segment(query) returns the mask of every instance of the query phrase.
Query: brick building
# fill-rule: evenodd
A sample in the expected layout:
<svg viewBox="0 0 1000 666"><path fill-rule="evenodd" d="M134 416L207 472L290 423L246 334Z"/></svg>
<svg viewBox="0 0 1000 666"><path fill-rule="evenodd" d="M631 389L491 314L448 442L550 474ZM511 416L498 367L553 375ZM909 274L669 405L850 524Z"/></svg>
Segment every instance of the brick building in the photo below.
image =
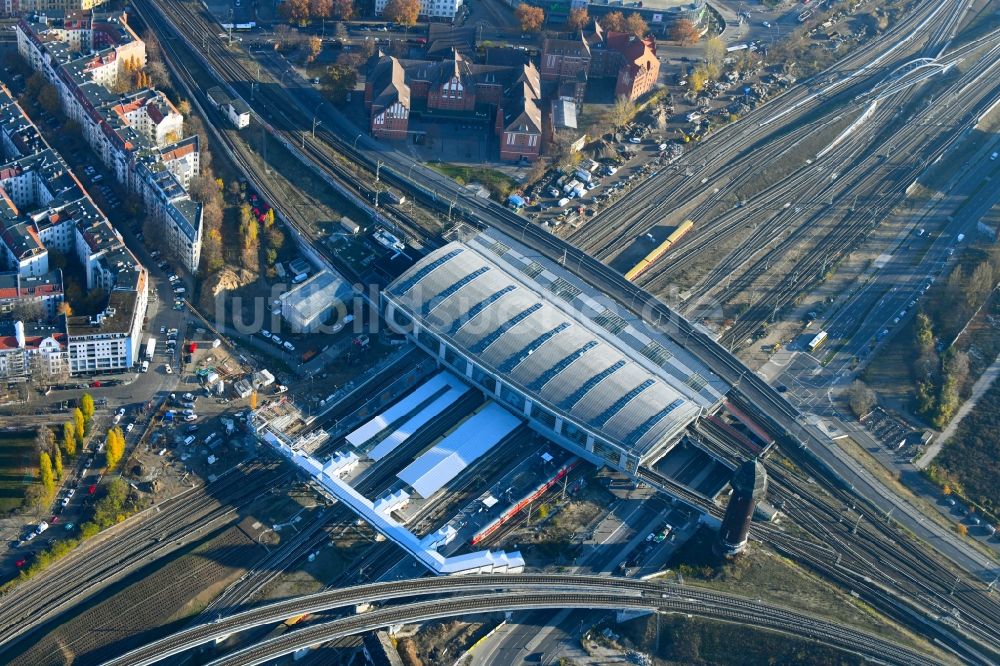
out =
<svg viewBox="0 0 1000 666"><path fill-rule="evenodd" d="M596 21L590 27L569 38L546 38L542 44L540 72L542 80L557 85L557 97L573 97L580 106L589 79L616 78L615 97L624 96L633 100L648 92L655 84L659 75L659 60L656 54L655 41L651 38L639 38L620 32L606 33Z"/></svg>
<svg viewBox="0 0 1000 666"><path fill-rule="evenodd" d="M373 136L384 139L403 140L408 136L411 113L446 119L459 119L470 116L495 119L494 129L500 140L502 159L536 159L540 152L542 127L539 106L541 94L538 70L530 63L518 66L477 64L455 51L450 58L442 61L404 60L379 54L368 62L365 92L365 106L370 115L370 130Z"/></svg>

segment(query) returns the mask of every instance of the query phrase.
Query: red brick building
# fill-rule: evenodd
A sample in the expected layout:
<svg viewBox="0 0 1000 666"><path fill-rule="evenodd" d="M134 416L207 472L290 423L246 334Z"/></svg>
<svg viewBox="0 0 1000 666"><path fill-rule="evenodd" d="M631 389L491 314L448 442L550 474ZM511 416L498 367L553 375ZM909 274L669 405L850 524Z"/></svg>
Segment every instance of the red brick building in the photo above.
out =
<svg viewBox="0 0 1000 666"><path fill-rule="evenodd" d="M657 81L659 73L659 61L656 55L655 41L650 38L639 39L625 33L605 33L598 23L594 22L591 27L568 39L545 39L542 46L540 72L542 80L558 84L558 97L574 97L578 105L582 104L583 94L588 80L602 78L616 78L615 95L627 97L634 100L649 91Z"/></svg>
<svg viewBox="0 0 1000 666"><path fill-rule="evenodd" d="M399 141L408 137L410 116L414 113L446 119L460 119L474 114L481 118L495 118L495 131L501 142L501 159L536 159L539 154L541 139L540 89L538 73L533 64L514 66L475 64L455 51L449 59L442 61L404 60L379 54L369 61L365 92L365 105L370 114L370 131L374 137Z"/></svg>

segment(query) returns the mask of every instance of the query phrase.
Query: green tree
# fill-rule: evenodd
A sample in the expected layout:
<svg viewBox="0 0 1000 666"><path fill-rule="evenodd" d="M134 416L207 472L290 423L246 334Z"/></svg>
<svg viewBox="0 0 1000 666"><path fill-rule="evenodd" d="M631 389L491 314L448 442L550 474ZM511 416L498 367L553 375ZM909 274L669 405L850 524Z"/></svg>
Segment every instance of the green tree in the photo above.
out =
<svg viewBox="0 0 1000 666"><path fill-rule="evenodd" d="M95 410L94 400L89 393L84 393L80 399L80 407L84 420L85 431L89 432L91 423Z"/></svg>
<svg viewBox="0 0 1000 666"><path fill-rule="evenodd" d="M347 65L341 64L335 64L326 68L322 81L323 88L333 103L338 104L342 104L346 101L346 97L349 92L353 90L357 83L357 70Z"/></svg>
<svg viewBox="0 0 1000 666"><path fill-rule="evenodd" d="M63 424L63 431L62 444L67 454L71 456L75 454L77 446L75 431L75 427L74 422L70 421Z"/></svg>
<svg viewBox="0 0 1000 666"><path fill-rule="evenodd" d="M51 502L55 494L55 481L51 459L48 453L41 453L39 456L39 480L45 492L45 503Z"/></svg>

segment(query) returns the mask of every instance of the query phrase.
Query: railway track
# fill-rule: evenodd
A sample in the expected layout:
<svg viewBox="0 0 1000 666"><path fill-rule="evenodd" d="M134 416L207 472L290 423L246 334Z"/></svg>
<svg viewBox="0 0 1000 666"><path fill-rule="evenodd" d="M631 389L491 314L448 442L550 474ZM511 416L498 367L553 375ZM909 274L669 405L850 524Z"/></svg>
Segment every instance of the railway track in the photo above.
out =
<svg viewBox="0 0 1000 666"><path fill-rule="evenodd" d="M798 411L716 343L636 285L626 283L618 273L577 249L537 228L494 202L483 201L464 193L450 181L410 162L390 150L377 153L383 179L404 188L425 203L441 211L452 209L475 228L488 223L515 238L521 238L544 256L562 263L633 311L640 313L698 356L725 380L739 387L732 394L746 398L749 413L776 432L786 433L785 444L793 443L786 452L799 464L811 466L827 487L841 487L860 500L860 495L837 473L816 458L813 449L822 445L813 431L800 422ZM365 136L361 149L356 146L357 139L344 138L337 123L331 122L339 131L324 133L323 139L330 142L332 147L373 169L377 158L370 151L372 142ZM800 98L789 98L792 102L790 108L797 108ZM927 554L921 547L914 551ZM926 2L920 11L928 10Z"/></svg>
<svg viewBox="0 0 1000 666"><path fill-rule="evenodd" d="M908 539L896 534L896 528L847 493L838 489L820 491L810 479L767 458L764 463L769 475L769 496L814 542L794 537L770 524L754 524L751 531L754 536L856 593L888 616L908 626L922 625L922 634L932 636L962 653L970 663L988 663L1000 655L1000 627L995 621L1000 605L983 587L966 581L960 586L956 586L957 579L935 560L924 558ZM713 454L737 464L745 457L726 431L710 420L699 422L701 440Z"/></svg>
<svg viewBox="0 0 1000 666"><path fill-rule="evenodd" d="M178 495L111 529L109 533L83 545L78 553L58 561L43 572L17 586L4 597L0 609L0 656L20 636L72 605L77 604L136 569L176 550L190 534L209 531L234 514L235 507L255 499L259 484L276 485L289 475L275 463L252 463L245 467L230 471L208 485Z"/></svg>
<svg viewBox="0 0 1000 666"><path fill-rule="evenodd" d="M783 630L788 631L806 616L734 595L692 586L600 576L584 576L541 574L485 574L480 576L427 578L380 583L329 591L274 603L190 628L154 642L107 662L104 666L143 666L211 641L218 637L246 630L252 627L275 623L299 614L317 614L351 606L362 601L374 603L432 595L464 593L474 595L465 598L496 598L504 594L522 597L544 590L560 594L575 594L591 599L606 595L627 596L634 600L685 600L695 608L703 610L714 605L723 605L733 608L751 608L772 610L776 623L793 621ZM851 628L837 626L841 635L862 645L871 640L881 640ZM394 606L349 618L373 617L376 613L401 611L406 608ZM437 599L433 603L456 604L464 597ZM333 637L310 635L308 644L318 643ZM914 654L910 649L895 646L909 656ZM927 663L926 655L921 660L906 663ZM493 592L485 597L477 596L486 592ZM394 625L391 621L377 626ZM305 633L295 640L304 639Z"/></svg>
<svg viewBox="0 0 1000 666"><path fill-rule="evenodd" d="M767 321L781 308L789 304L799 293L822 280L825 269L856 247L903 199L909 186L923 171L926 164L932 164L960 141L965 133L954 131L945 136L927 134L926 128L940 122L945 114L955 127L961 127L1000 98L1000 86L997 76L999 45L987 54L949 97L957 100L955 104L926 107L913 121L914 131L900 139L890 139L894 149L913 156L910 162L896 165L892 178L884 178L878 169L881 162L880 152L874 150L860 165L860 185L868 188L868 204L860 215L848 215L840 223L830 224L828 228L796 264L792 279L781 280L762 298L741 315L722 337L722 344L731 345L746 339L762 322ZM758 256L744 273L715 293L720 302L727 302L756 283L793 243L817 225L821 217L829 218L823 211L813 214L813 221L793 231L786 240ZM719 270L731 275L739 270L736 263L751 261L738 255L723 262ZM838 198L849 197L853 190L847 188ZM925 155L925 161L917 161L916 155ZM707 295L707 290L701 290L699 299ZM883 145L884 150L888 154L889 146Z"/></svg>
<svg viewBox="0 0 1000 666"><path fill-rule="evenodd" d="M403 229L409 237L430 248L436 247L440 242L397 207L382 205L376 209L371 206L382 189L366 183L342 162L339 155L332 154L319 137L325 133L321 126L311 131L303 128L312 126L312 119L287 111L295 108L288 98L288 92L275 81L257 81L262 70L250 71L241 60L223 52L224 46L216 43L216 48L197 54L208 75L247 100L252 98L267 101L268 118L257 117L268 133L280 141L289 152L297 152L320 168L322 177L357 207L366 210L372 218L398 230ZM135 6L144 22L159 31L166 31L181 40L189 40L190 36L212 31L212 21L200 4L196 10L189 2L157 3L141 0ZM280 202L283 198L269 184L255 177L248 147L220 132L214 132L215 138L225 145L229 153L238 157L239 167L265 197L274 202ZM182 79L191 96L197 99L203 112L210 107L204 92L205 87L179 61L170 44L163 43L164 53L175 74ZM317 237L314 225L302 216L289 214L280 206L289 223L332 263L341 269L342 263L330 254ZM353 195L357 190L362 196Z"/></svg>
<svg viewBox="0 0 1000 666"><path fill-rule="evenodd" d="M906 105L908 99L921 98L912 89L901 99L883 100L874 115L832 152L831 156L805 164L786 178L746 199L733 193L748 186L760 169L782 164L789 150L799 143L796 135L783 142L775 157L773 147L757 152L754 166L729 179L719 192L708 197L687 216L699 221L694 231L671 252L668 262L661 262L655 271L646 274L641 282L654 292L661 290L667 280L688 270L708 252L717 252L717 243L743 226L753 224L756 230L735 252L746 252L766 244L774 236L774 228L787 227L798 214L781 207L782 202L807 201L802 207L807 211L815 211L819 203L833 201L835 192L840 199L853 196L847 185L852 172L866 174L872 169L870 157L880 155L888 157L893 152L883 147L876 151L876 139L887 145L894 143L894 136L907 130L921 130L908 124L894 111ZM960 62L987 43L989 36L958 47L942 59L952 64ZM833 167L830 162L838 154L842 161ZM721 265L713 275L726 275ZM834 181L827 178L830 173L839 174ZM810 183L814 186L811 190L802 186ZM856 117L850 114L844 121ZM864 163L863 158L869 158L869 163ZM862 113L860 106L855 115ZM846 112L833 117L841 118ZM630 237L621 242L631 242Z"/></svg>
<svg viewBox="0 0 1000 666"><path fill-rule="evenodd" d="M882 62L892 56L902 59L905 52L895 54L912 40L924 37L937 20L965 12L964 3L958 0L943 2L922 2L902 20L877 39L849 54L846 58L757 108L737 123L722 128L711 139L692 150L674 172L664 171L633 189L627 198L645 204L633 207L623 200L572 235L568 241L606 261L655 224L688 218L701 222L690 210L711 194L705 187L718 188L720 197L732 193L740 183L759 169L762 151L785 151L812 131L822 128L829 121L809 122L804 126L789 130L820 107L838 112L838 105L851 105L859 92L869 89L885 75ZM679 170L684 164L694 171L689 177ZM780 125L772 124L778 117L783 121ZM704 206L698 212L708 212Z"/></svg>

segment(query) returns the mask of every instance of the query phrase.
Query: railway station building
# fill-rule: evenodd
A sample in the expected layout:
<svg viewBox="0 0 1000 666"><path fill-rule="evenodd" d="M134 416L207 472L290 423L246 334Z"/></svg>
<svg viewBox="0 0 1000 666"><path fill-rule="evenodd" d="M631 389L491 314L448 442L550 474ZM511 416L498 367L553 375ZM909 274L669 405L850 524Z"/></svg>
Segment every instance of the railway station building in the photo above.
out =
<svg viewBox="0 0 1000 666"><path fill-rule="evenodd" d="M651 465L677 444L686 428L704 412L714 410L722 401L728 386L670 338L624 310L561 267L491 230L464 241L453 242L430 253L382 291L382 308L388 322L404 331L412 340L446 367L518 416L544 436L592 462L633 475L640 465Z"/></svg>

